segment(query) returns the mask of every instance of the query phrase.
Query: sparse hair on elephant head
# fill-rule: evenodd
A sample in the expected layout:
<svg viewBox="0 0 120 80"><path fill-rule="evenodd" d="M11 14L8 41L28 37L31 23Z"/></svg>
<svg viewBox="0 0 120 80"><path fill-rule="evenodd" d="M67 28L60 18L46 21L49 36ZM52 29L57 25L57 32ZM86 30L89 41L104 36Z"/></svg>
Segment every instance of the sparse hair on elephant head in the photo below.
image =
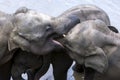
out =
<svg viewBox="0 0 120 80"><path fill-rule="evenodd" d="M25 7L20 7L20 8L16 10L14 14L22 13L26 13L31 9L29 9Z"/></svg>

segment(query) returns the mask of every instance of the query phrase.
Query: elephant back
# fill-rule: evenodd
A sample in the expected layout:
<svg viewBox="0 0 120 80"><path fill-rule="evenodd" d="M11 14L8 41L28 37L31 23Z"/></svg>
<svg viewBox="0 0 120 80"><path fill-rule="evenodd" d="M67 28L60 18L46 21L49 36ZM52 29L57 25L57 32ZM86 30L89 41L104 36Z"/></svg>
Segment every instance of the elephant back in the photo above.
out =
<svg viewBox="0 0 120 80"><path fill-rule="evenodd" d="M85 5L80 5L73 7L72 8L67 10L60 15L59 14L58 18L61 17L68 17L74 15L78 17L79 17L80 21L80 22L88 20L92 20L99 19L103 21L108 25L110 25L110 21L108 16L106 12L100 8L94 5L88 4L83 4Z"/></svg>

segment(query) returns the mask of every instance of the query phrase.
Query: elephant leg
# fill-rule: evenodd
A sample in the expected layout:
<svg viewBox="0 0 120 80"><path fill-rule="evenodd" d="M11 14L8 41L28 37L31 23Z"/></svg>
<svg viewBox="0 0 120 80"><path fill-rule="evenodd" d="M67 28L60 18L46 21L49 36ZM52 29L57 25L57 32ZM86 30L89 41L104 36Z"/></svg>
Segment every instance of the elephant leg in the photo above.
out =
<svg viewBox="0 0 120 80"><path fill-rule="evenodd" d="M38 80L48 71L50 64L51 59L50 61L51 57L51 55L44 55L43 57L43 61L42 66L36 69L35 71L36 71L35 75L34 80Z"/></svg>
<svg viewBox="0 0 120 80"><path fill-rule="evenodd" d="M0 80L10 80L11 75L11 71L12 61L11 60L6 63L0 66Z"/></svg>
<svg viewBox="0 0 120 80"><path fill-rule="evenodd" d="M21 75L23 75L21 74L25 72L25 68L23 66L19 65L15 65L13 64L11 71L11 73L13 80L24 80Z"/></svg>
<svg viewBox="0 0 120 80"><path fill-rule="evenodd" d="M34 80L35 75L37 71L35 70L33 70L29 69L28 71L27 69L28 80Z"/></svg>
<svg viewBox="0 0 120 80"><path fill-rule="evenodd" d="M60 54L56 53L58 54L53 54L52 59L53 70L54 80L67 80L67 72L70 67L71 66L73 61L67 54L63 53L58 53Z"/></svg>
<svg viewBox="0 0 120 80"><path fill-rule="evenodd" d="M83 80L94 80L95 74L96 71L94 69L90 68L85 68L85 79Z"/></svg>

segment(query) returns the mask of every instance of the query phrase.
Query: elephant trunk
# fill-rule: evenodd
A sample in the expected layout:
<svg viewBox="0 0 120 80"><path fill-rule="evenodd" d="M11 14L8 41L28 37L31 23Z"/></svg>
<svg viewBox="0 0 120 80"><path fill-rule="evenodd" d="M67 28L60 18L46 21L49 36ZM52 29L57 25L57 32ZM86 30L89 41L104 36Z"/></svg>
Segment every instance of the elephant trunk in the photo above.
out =
<svg viewBox="0 0 120 80"><path fill-rule="evenodd" d="M73 15L74 16L63 17L59 17L54 19L53 22L53 23L55 27L54 27L57 33L61 34L60 35L64 34L68 34L66 33L70 31L69 30L75 26L76 24L80 23L80 21L78 17Z"/></svg>

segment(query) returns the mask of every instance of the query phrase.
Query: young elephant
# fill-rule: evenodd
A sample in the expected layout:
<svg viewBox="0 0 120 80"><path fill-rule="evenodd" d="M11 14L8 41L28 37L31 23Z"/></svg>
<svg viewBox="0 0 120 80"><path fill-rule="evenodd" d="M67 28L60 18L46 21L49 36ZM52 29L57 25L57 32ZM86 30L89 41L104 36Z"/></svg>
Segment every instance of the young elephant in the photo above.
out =
<svg viewBox="0 0 120 80"><path fill-rule="evenodd" d="M13 60L13 63L12 63L11 75L12 75L13 80L25 80L21 77L22 73L27 73L28 74L28 80L34 80L35 76L37 75L37 77L38 79L35 79L35 80L37 80L47 72L48 69L50 64L50 60L49 60L50 55L44 55L44 56L40 55L39 56L29 52L23 51L24 50L18 49L14 55L12 60ZM28 9L24 7L20 8L15 12L14 16L26 13L31 10ZM46 17L45 16L47 17L47 15L41 14L39 15L41 18L38 19L44 20L44 18L42 16ZM33 14L37 14L33 11ZM49 19L48 20L51 19L48 17ZM36 17L34 17L35 19ZM46 21L47 19L45 19ZM39 75L37 75L38 73Z"/></svg>
<svg viewBox="0 0 120 80"><path fill-rule="evenodd" d="M84 71L84 69L83 69L84 67L77 63L73 66L73 70L74 70L73 76L74 75L75 80L79 80L80 78L82 78L81 76L83 76L82 74L83 74ZM102 78L107 75L104 74L104 76L103 75L101 76L101 74L100 73L96 73L96 76L95 76L96 77L95 80L103 80L103 79L106 80L106 79ZM119 31L114 27L113 26L108 26L108 27L112 31L116 33L119 33ZM110 63L114 61L114 58L117 59L114 56L113 59L110 61ZM108 80L110 80L112 78L109 76L109 79ZM112 67L111 64L110 67L108 69ZM116 80L116 79L113 79L113 80ZM82 75L80 76L80 75ZM112 70L112 69L111 69ZM113 72L112 72L113 73ZM109 73L110 74L110 73Z"/></svg>
<svg viewBox="0 0 120 80"><path fill-rule="evenodd" d="M10 35L15 27L20 25L24 25L22 24L17 25L17 21L18 23L16 16L14 15L6 14L2 12L0 12L0 36L1 34L0 39L0 50L1 48L0 53L0 80L10 80L11 74L11 66L12 68L12 72L14 72L14 63L12 62L13 58L12 60L14 53L17 54L17 55L16 57L15 55L14 58L15 60L18 55L19 57L20 55L20 58L18 58L18 61L16 59L16 63L17 62L19 62L19 61L24 63L27 58L24 59L24 60L20 61L21 60L19 59L23 59L23 55L22 53L26 53L24 57L25 57L30 54L27 53L29 52L25 52L21 50L22 51L17 51L18 50L16 49L15 49L11 51L9 51L11 45L15 45L10 42L11 41L10 39ZM41 70L44 65L43 64L44 63L40 64L38 64L39 68L36 68L39 69L40 69L36 75L37 75L38 78L39 76L44 74L44 73L48 70L44 69L41 72ZM39 19L35 17L37 17L35 14L35 16L33 15L34 17L32 17L33 19L32 18L33 22L35 18L36 20L36 21L40 19L44 21L45 18L45 22L49 17L47 19L47 15L45 16L44 14L40 14L42 15L39 15ZM35 60L39 60L40 62L37 63L43 62L41 61L45 62L42 60L42 56L40 57L40 56L38 57L36 55L36 58L34 57L33 61ZM28 68L28 72L31 73L29 72L33 73L32 71L34 70L35 72L34 68L36 69L35 67L32 66L33 67L32 68ZM49 58L45 56L43 57L48 58L46 59L45 59L49 64L45 65L46 68L47 66L47 69L48 69L50 62L49 61L51 60L47 60L47 59ZM28 57L32 62L31 57L34 56L34 54L32 55L30 52L31 56L30 58L30 56ZM26 65L31 67L31 66L32 65L27 64L29 65L26 64ZM19 66L21 71L22 71L21 68L21 66ZM18 76L19 75L14 73L13 76L14 74ZM33 25L37 24L38 23L34 23ZM30 20L27 17L28 21ZM36 65L32 63L31 63L31 64ZM34 13L35 12L31 13L34 14ZM17 64L21 65L19 63ZM18 52L18 54L16 53L17 52ZM31 16L30 14L29 16ZM40 60L39 58L40 58L41 58ZM28 61L30 63L28 60L26 62ZM40 66L42 65L42 67ZM31 79L33 80L33 78ZM25 10L24 11L25 13ZM22 43L22 40L21 41ZM18 72L19 74L19 71ZM43 71L45 72L42 72ZM39 73L40 72L42 73Z"/></svg>
<svg viewBox="0 0 120 80"><path fill-rule="evenodd" d="M108 16L105 11L104 11L98 7L94 5L86 4L87 5L83 4L85 5L80 5L73 7L72 8L67 10L62 14L59 16L55 18L53 18L53 23L50 25L53 26L56 28L57 32L62 33L60 34L65 34L72 28L77 24L84 21L88 20L92 20L99 19L103 21L108 25L110 25L110 21Z"/></svg>
<svg viewBox="0 0 120 80"><path fill-rule="evenodd" d="M46 72L49 67L50 63L52 63L53 67L53 72L55 80L66 80L67 76L67 71L71 65L72 63L72 59L65 53L67 53L65 49L57 44L53 42L51 37L53 33L53 30L49 24L49 22L51 19L51 17L47 15L39 13L35 11L25 8L19 8L15 13L15 19L13 20L17 21L13 24L19 27L17 27L17 28L12 31L16 33L10 35L15 38L12 39L16 39L16 43L12 43L12 40L9 41L11 45L10 44L9 49L13 49L19 47L22 49L17 51L17 55L14 56L12 70L12 75L13 79L21 80L22 79L21 74L27 71L29 80L38 80L41 76L42 75ZM36 55L37 50L41 51ZM17 43L18 42L22 43L19 45L17 45ZM36 48L36 46L38 46L40 45L41 47ZM32 50L36 51L34 52L28 50ZM28 47L31 47L31 49L26 48ZM64 65L60 67L59 67L60 65ZM24 50L26 50L26 51L21 51ZM15 32L19 31L18 32L18 33ZM23 35L24 33L25 37ZM30 46L32 44L34 45ZM50 53L51 54L49 54L46 53ZM64 62L64 63L61 62L65 61ZM35 64L32 63L34 62ZM42 68L40 67L43 66ZM45 36L44 34L45 32ZM28 39L28 43L27 41ZM28 44L30 43L30 45Z"/></svg>
<svg viewBox="0 0 120 80"><path fill-rule="evenodd" d="M110 25L110 21L108 16L105 11L104 11L96 6L87 4L88 5L79 5L74 7L70 9L69 9L59 16L55 18L53 18L53 23L50 25L55 27L55 30L61 34L65 34L72 28L79 23L87 20L92 20L99 19L103 21L108 25ZM81 68L80 71L81 72L85 71L83 70L83 66L79 64L77 65L80 65L74 68L74 69L78 67Z"/></svg>
<svg viewBox="0 0 120 80"><path fill-rule="evenodd" d="M31 62L31 64L27 59L26 61L27 68L29 69L28 67L31 67L32 66L29 71L29 72L34 73L36 73L31 71L35 70L34 71L37 69L40 69L41 73L40 75L39 73L39 76L43 75L47 70L49 67L49 64L48 64L49 62L50 64L49 60L47 62L48 66L45 62L46 60L49 59L47 56L41 57L43 56L39 57L41 56L37 57L37 56L32 58L35 58L33 59L30 58L35 55L32 54L31 53L29 54L27 53L29 52L25 52L21 50L16 49L11 51L9 51L9 49L7 48L9 48L11 44L8 43L10 43L9 41L10 35L13 29L16 27L15 24L13 26L13 22L14 24L15 22L14 20L15 16L11 14L7 14L3 12L0 12L0 36L1 34L0 39L0 80L10 80L11 74L11 68L12 68L12 72L13 72L15 73L12 73L12 74L16 76L17 75L18 77L18 74L16 74L17 72L17 70L15 71L15 68L14 70L16 64L15 63L12 58L14 57L15 60L14 61L15 61L19 64L19 69L18 67L18 64L16 68L17 68L20 70L20 73L22 73L22 69L20 69L21 67L19 63L25 63L25 61L23 61L28 58L32 61L33 60L33 61L37 60L39 61L37 65L37 62L36 65ZM34 77L30 74L31 75L28 75L31 80L33 80ZM14 80L21 80L22 78L19 79L19 77L16 79ZM16 55L17 53L17 56L13 56L15 52ZM42 58L46 57L48 59L45 59L45 60ZM44 65L45 63L45 68L43 69ZM22 60L24 56L25 59L23 60ZM31 56L29 56L29 55L31 54ZM28 55L28 57L26 57L27 55ZM17 57L20 56L19 58ZM24 67L26 66L21 66ZM23 70L25 73L24 69ZM41 70L42 68L43 70ZM19 70L18 72L19 74ZM19 59L16 59L17 58Z"/></svg>
<svg viewBox="0 0 120 80"><path fill-rule="evenodd" d="M119 62L118 58L119 60L118 56L120 43L120 35L115 33L111 31L103 21L99 20L87 20L89 21L85 21L77 25L69 31L65 38L58 40L68 51L70 51L69 55L76 61L80 64L84 64L85 68L85 80L96 80L98 79L97 78L94 79L96 70L99 73L105 74L110 77L111 72L114 68L116 71L116 68L119 70L119 67L118 66L115 61ZM116 75L111 75L113 76L112 79L116 80L116 77ZM117 76L117 80L118 79L119 76ZM104 78L100 79L103 80L104 80ZM120 71L117 72L117 73L118 74ZM109 62L109 66L108 64Z"/></svg>

